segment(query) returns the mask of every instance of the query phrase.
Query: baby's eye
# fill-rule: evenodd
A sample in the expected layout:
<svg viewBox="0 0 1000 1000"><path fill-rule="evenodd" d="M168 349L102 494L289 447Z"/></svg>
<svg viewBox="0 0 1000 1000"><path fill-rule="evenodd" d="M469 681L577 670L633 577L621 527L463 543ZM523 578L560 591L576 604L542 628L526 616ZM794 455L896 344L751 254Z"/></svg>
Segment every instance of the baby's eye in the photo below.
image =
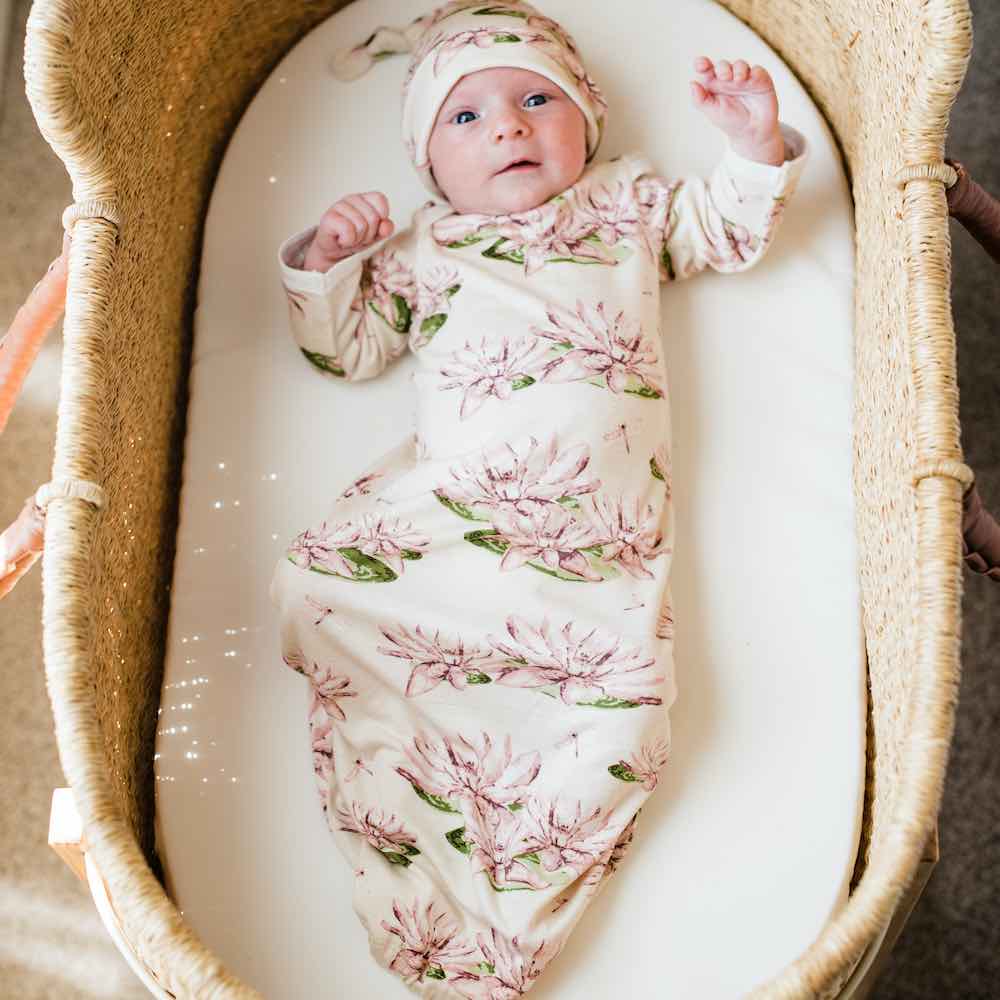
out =
<svg viewBox="0 0 1000 1000"><path fill-rule="evenodd" d="M526 104L536 98L541 98L542 102L547 102L548 100L547 96L543 94L537 94L529 96L526 100ZM535 106L540 106L538 105L532 105Z"/></svg>
<svg viewBox="0 0 1000 1000"><path fill-rule="evenodd" d="M464 122L457 120L463 115L473 115L474 113L467 111L462 111L457 114L453 117L452 121L458 124L464 124Z"/></svg>

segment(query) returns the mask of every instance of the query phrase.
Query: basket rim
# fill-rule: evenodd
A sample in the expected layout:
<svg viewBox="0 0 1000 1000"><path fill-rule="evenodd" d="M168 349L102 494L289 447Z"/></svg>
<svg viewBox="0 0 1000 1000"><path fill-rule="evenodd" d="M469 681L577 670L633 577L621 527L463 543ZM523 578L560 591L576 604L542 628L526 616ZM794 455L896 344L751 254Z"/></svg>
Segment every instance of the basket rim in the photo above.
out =
<svg viewBox="0 0 1000 1000"><path fill-rule="evenodd" d="M748 996L756 998L812 997L851 971L888 924L917 867L939 811L954 721L959 669L961 577L961 485L951 466L960 463L953 321L950 300L950 249L947 206L939 176L912 176L900 188L900 210L907 247L908 336L918 430L918 473L915 478L919 607L913 610L919 645L914 677L912 724L904 739L901 781L882 843L873 848L856 890L801 955ZM117 805L96 726L96 700L90 684L87 545L101 512L75 499L56 499L49 505L42 568L44 662L61 764L77 803L87 841L123 924L163 966L153 977L207 996L253 998L261 995L232 975L187 925L146 862ZM64 164L72 181L74 201L117 204L115 177L102 152L98 129L87 119L74 85L74 22L85 15L87 0L35 0L28 17L24 67L27 97L41 133ZM104 418L93 405L101 390L101 374L88 364L85 344L101 337L101 324L115 252L117 225L96 211L77 219L70 257L62 386L59 404L53 477L85 477L87 444L82 429ZM910 126L901 138L895 169L941 161L950 108L963 82L973 40L968 0L925 0L921 5L925 46L916 88L909 96Z"/></svg>

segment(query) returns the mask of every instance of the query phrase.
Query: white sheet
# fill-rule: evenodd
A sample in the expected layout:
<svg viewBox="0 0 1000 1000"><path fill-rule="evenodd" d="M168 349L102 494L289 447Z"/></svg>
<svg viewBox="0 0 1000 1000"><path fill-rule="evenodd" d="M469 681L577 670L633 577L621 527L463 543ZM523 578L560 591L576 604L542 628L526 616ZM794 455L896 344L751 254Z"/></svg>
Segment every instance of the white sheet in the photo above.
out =
<svg viewBox="0 0 1000 1000"><path fill-rule="evenodd" d="M812 155L774 244L760 265L740 275L703 274L661 290L669 315L666 348L674 427L676 702L672 710L672 754L626 861L580 922L565 949L531 993L538 1000L595 996L732 998L778 972L811 942L845 897L858 844L864 781L865 671L851 481L853 222L849 192L832 136L805 92L773 52L742 23L709 0L632 0L616 7L633 15L611 19L602 5L538 0L542 9L568 26L611 106L599 160L642 147L664 174L709 173L725 140L691 104L688 85L696 55L761 62L777 82L782 118L808 136ZM337 82L325 69L331 53L383 24L402 25L431 6L417 0L359 0L321 25L286 55L251 103L226 153L210 206L201 271L179 530L156 758L157 833L170 891L190 925L231 970L270 998L405 998L412 994L373 961L350 902L351 874L326 829L314 788L306 719L307 683L282 663L267 582L283 549L373 457L391 447L411 427L413 357L405 356L376 381L335 384L307 365L288 334L285 301L274 263L276 246L350 191L378 189L387 193L398 226L427 198L400 147L398 96L407 60L390 58L354 84Z"/></svg>

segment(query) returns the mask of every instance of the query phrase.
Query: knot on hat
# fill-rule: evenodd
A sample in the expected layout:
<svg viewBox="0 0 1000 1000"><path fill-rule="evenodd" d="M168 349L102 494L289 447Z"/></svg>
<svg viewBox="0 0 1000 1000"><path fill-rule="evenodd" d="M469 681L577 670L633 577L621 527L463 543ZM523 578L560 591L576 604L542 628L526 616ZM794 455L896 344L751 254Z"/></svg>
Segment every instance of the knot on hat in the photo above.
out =
<svg viewBox="0 0 1000 1000"><path fill-rule="evenodd" d="M334 55L330 64L331 71L336 78L343 81L350 81L358 78L366 73L376 61L399 54L412 52L425 30L427 17L419 17L404 27L380 26L363 42L353 47L341 50Z"/></svg>

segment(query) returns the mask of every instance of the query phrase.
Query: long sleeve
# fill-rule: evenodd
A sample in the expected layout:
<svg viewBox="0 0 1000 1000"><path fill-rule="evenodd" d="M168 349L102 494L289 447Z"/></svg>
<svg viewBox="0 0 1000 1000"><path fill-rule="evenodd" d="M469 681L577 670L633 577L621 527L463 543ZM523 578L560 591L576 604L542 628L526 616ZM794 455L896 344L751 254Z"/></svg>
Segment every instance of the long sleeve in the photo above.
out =
<svg viewBox="0 0 1000 1000"><path fill-rule="evenodd" d="M727 139L727 149L708 181L698 177L667 180L654 173L647 159L636 156L635 196L650 246L658 259L661 282L686 278L708 267L727 273L743 271L760 261L773 238L788 199L792 196L809 153L804 135L785 123L778 123L786 146L786 160L779 166L749 160L736 153Z"/></svg>
<svg viewBox="0 0 1000 1000"><path fill-rule="evenodd" d="M337 263L325 272L301 270L305 253L317 229L316 225L285 240L279 249L279 267L288 303L291 332L303 355L322 372L354 382L376 377L407 349L417 296L414 267L417 232L416 216L412 225Z"/></svg>

